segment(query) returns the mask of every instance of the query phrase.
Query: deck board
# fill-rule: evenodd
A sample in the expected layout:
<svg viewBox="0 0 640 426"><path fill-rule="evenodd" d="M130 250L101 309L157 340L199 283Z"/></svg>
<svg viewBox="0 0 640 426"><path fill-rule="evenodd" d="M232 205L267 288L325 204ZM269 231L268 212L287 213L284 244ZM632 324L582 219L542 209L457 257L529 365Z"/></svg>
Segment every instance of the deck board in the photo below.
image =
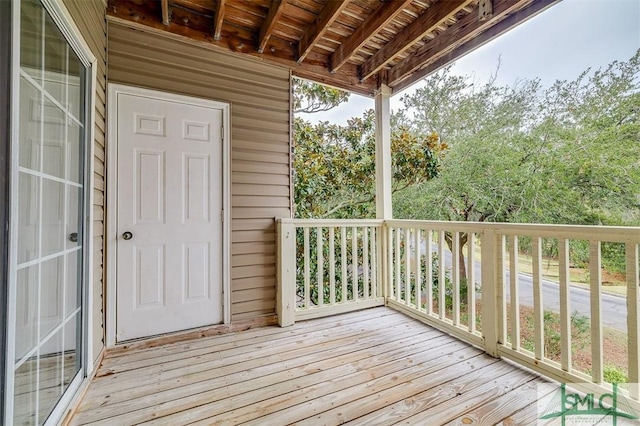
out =
<svg viewBox="0 0 640 426"><path fill-rule="evenodd" d="M161 425L256 424L388 424L513 424L532 423L536 418L536 385L545 379L510 364L490 357L478 349L388 308L375 308L363 311L301 322L289 328L267 327L229 334L108 353L70 423L74 425L92 424L117 425L138 424Z"/></svg>

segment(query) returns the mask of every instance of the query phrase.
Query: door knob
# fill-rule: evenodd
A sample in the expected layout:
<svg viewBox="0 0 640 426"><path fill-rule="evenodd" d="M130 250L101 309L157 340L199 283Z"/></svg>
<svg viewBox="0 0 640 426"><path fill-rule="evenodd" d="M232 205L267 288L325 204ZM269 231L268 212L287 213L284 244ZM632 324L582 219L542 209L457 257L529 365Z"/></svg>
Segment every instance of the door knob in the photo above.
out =
<svg viewBox="0 0 640 426"><path fill-rule="evenodd" d="M78 234L74 232L75 233L71 233L68 235L68 239L70 242L74 242L74 243L78 241Z"/></svg>
<svg viewBox="0 0 640 426"><path fill-rule="evenodd" d="M132 239L133 235L131 232L127 231L125 232L124 232L122 236L124 240L128 240Z"/></svg>

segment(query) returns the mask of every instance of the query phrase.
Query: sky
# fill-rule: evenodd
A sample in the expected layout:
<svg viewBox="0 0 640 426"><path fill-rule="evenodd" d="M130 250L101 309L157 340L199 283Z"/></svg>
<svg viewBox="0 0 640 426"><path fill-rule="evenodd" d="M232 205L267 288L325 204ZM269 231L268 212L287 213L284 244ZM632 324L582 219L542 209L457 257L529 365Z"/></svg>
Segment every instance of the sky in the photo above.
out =
<svg viewBox="0 0 640 426"><path fill-rule="evenodd" d="M603 68L615 60L625 61L632 57L640 47L640 0L564 0L458 60L453 67L453 73L472 76L476 82L486 82L501 61L496 83L509 86L518 80L540 78L543 86L548 87L558 80L572 80L589 67L593 69ZM304 119L314 122L327 120L333 123L345 125L349 117L359 116L367 109L375 107L372 99L352 94L349 101L327 112L301 115ZM401 107L400 97L411 93L425 83L420 82L390 98L393 112Z"/></svg>

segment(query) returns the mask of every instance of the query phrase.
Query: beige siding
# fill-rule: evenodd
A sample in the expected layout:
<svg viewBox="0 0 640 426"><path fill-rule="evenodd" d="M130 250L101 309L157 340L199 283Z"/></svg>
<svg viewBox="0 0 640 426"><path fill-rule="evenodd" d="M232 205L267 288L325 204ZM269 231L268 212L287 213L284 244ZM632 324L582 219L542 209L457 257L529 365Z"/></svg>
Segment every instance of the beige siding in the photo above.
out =
<svg viewBox="0 0 640 426"><path fill-rule="evenodd" d="M93 193L94 199L93 212L94 216L93 231L93 244L94 248L93 259L93 305L92 329L93 333L93 354L97 357L104 346L104 311L103 307L104 247L104 225L105 163L105 140L106 78L106 2L100 1L72 0L63 0L66 6L97 61L94 156L93 162L94 168L94 186Z"/></svg>
<svg viewBox="0 0 640 426"><path fill-rule="evenodd" d="M232 322L275 313L275 242L274 217L290 217L290 78L288 70L217 52L178 40L127 28L119 24L109 22L109 81L222 101L231 103L232 151L231 177L232 185L232 258L231 281Z"/></svg>

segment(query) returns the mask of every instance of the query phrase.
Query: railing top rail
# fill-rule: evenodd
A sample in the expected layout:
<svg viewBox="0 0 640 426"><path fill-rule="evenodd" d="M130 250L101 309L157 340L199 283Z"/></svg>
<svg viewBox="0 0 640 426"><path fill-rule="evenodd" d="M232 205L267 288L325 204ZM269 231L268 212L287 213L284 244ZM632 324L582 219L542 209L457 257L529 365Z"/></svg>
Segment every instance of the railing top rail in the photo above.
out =
<svg viewBox="0 0 640 426"><path fill-rule="evenodd" d="M404 220L391 219L384 222L389 226L398 227L450 231L474 232L479 233L489 230L499 234L510 235L591 240L598 240L608 242L623 242L640 243L640 227L581 225L531 224L515 223L460 222L452 221L438 221Z"/></svg>
<svg viewBox="0 0 640 426"><path fill-rule="evenodd" d="M354 226L363 227L361 226L380 227L383 225L384 221L380 219L297 219L284 218L276 220L278 223L287 224L291 224L299 228L312 227L329 227L350 226Z"/></svg>

